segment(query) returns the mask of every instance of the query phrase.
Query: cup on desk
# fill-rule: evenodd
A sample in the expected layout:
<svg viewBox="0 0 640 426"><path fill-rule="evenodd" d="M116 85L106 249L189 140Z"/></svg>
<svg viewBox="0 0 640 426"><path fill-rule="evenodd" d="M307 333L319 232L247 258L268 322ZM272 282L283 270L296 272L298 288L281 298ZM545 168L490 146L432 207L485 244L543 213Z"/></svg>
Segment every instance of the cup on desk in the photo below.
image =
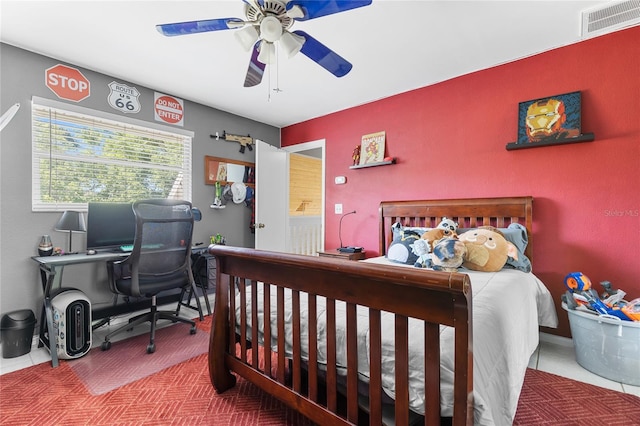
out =
<svg viewBox="0 0 640 426"><path fill-rule="evenodd" d="M49 235L43 235L41 238L38 248L38 252L39 256L50 256L53 252L53 247L51 239Z"/></svg>

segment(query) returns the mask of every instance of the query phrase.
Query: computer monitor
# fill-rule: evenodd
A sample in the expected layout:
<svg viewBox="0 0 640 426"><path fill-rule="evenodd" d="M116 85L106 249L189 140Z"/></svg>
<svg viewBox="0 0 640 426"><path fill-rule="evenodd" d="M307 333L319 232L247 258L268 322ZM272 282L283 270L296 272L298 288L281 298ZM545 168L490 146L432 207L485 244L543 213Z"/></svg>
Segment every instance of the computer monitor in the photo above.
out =
<svg viewBox="0 0 640 426"><path fill-rule="evenodd" d="M132 206L132 203L117 203L91 202L88 204L87 227L87 249L101 250L112 249L117 249L123 245L130 245L134 243L136 221Z"/></svg>

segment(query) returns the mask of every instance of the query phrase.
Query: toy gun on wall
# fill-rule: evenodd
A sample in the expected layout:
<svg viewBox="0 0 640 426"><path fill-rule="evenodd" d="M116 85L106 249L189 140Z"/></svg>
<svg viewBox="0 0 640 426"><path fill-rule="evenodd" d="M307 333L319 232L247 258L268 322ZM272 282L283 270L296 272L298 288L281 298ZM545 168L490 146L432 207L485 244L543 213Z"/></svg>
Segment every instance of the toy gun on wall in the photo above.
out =
<svg viewBox="0 0 640 426"><path fill-rule="evenodd" d="M219 135L217 131L215 135L210 135L211 138L219 139L224 140L231 142L238 142L241 146L239 152L244 153L247 147L251 152L253 150L252 146L254 142L250 135L244 136L237 135L231 134L227 134L226 131L223 131L222 135Z"/></svg>

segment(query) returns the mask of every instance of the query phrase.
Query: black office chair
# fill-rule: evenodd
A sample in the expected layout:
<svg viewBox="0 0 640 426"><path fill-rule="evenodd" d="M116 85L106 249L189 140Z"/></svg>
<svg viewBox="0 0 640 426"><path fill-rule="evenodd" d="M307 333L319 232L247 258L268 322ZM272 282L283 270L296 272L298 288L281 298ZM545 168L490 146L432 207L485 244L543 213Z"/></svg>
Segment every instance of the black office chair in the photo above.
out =
<svg viewBox="0 0 640 426"><path fill-rule="evenodd" d="M208 296L209 282L209 270L208 259L210 256L205 251L197 250L191 254L192 268L192 272L194 279L195 285L201 289L202 295L203 293L208 315L212 313ZM190 308L194 308L190 305L191 297L191 292L188 295L188 300L186 306ZM197 298L197 294L193 296Z"/></svg>
<svg viewBox="0 0 640 426"><path fill-rule="evenodd" d="M186 291L195 294L195 286L191 266L191 247L194 219L190 203L186 201L162 199L153 199L134 202L133 207L136 219L136 229L133 249L130 255L124 259L107 263L108 277L111 291L117 294L133 297L151 297L150 311L130 319L128 323L108 334L101 346L102 350L108 350L111 346L110 339L115 335L147 321L151 321L150 338L147 353L155 352L155 339L156 322L161 319L191 324L190 334L196 334L195 322L178 316L180 308L180 301L176 311L157 311L156 294L171 290L180 290L180 300ZM201 319L203 318L200 300L196 297L197 308Z"/></svg>

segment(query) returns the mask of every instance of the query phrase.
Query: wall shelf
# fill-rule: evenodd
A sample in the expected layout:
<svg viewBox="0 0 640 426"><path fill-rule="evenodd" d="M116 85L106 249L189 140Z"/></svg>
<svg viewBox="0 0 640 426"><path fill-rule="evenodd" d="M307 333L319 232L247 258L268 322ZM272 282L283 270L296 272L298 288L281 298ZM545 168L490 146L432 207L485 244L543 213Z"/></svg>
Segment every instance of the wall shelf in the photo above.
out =
<svg viewBox="0 0 640 426"><path fill-rule="evenodd" d="M396 162L396 158L391 159L393 160L379 162L375 163L370 163L362 165L355 165L348 167L351 169L357 169L373 167L380 166L395 164Z"/></svg>
<svg viewBox="0 0 640 426"><path fill-rule="evenodd" d="M533 148L547 146L558 145L562 145L585 142L592 142L595 138L594 133L586 133L579 136L575 137L549 141L536 142L525 144L519 144L515 142L509 143L505 146L507 150L512 150Z"/></svg>
<svg viewBox="0 0 640 426"><path fill-rule="evenodd" d="M205 156L205 185L215 185L217 181L222 186L236 182L244 182L246 186L255 187L253 182L249 183L244 181L246 169L247 167L255 169L255 163L247 162L212 156ZM223 163L226 168L223 179L218 179L219 167Z"/></svg>

